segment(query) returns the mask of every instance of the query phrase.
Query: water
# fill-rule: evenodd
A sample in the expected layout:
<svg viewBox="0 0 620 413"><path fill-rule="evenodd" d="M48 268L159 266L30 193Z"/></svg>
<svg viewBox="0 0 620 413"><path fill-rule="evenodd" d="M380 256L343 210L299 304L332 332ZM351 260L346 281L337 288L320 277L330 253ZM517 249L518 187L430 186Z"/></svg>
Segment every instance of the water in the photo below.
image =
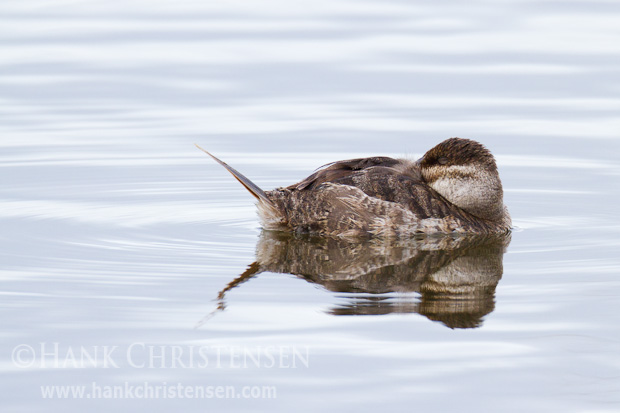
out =
<svg viewBox="0 0 620 413"><path fill-rule="evenodd" d="M148 409L154 411L282 411L418 409L480 411L496 405L509 412L537 411L596 412L620 411L620 311L620 227L618 220L620 161L620 7L614 2L402 2L398 1L228 2L55 2L31 0L0 5L0 186L2 330L1 359L2 411L96 411ZM459 244L333 245L326 240L282 239L261 233L251 197L220 167L193 146L194 141L216 154L266 189L295 182L326 162L358 156L383 155L416 157L450 135L483 141L496 156L516 229L505 252L499 247L473 252ZM244 386L255 392L274 389L276 397L236 398L178 396L179 387L232 386L240 396ZM103 397L114 386L165 387L166 397L131 398L131 388L117 398ZM85 385L85 396L43 399L41 385ZM438 274L464 273L463 279L439 278ZM467 272L484 276L472 284Z"/></svg>

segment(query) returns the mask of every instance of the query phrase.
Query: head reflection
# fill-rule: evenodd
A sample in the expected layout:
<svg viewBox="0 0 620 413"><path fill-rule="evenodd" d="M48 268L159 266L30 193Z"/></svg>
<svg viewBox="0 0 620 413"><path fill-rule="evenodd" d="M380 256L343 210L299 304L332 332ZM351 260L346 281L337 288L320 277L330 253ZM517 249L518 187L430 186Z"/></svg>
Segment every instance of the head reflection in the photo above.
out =
<svg viewBox="0 0 620 413"><path fill-rule="evenodd" d="M493 311L495 289L503 273L503 255L510 241L510 234L486 236L428 236L405 240L370 239L353 241L341 239L312 237L264 231L260 236L256 250L256 261L241 275L226 286L218 295L220 311L225 308L225 293L262 272L289 273L321 286L330 291L337 292L344 303L328 310L332 315L376 315L396 313L418 313L434 321L438 321L451 328L473 328L481 326L483 317Z"/></svg>

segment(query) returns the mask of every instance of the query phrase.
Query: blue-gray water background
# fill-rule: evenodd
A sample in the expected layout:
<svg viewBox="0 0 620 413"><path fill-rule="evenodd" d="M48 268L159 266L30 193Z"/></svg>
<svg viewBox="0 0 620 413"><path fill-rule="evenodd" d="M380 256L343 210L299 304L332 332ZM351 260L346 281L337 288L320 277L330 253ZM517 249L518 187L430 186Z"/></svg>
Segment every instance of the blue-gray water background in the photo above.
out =
<svg viewBox="0 0 620 413"><path fill-rule="evenodd" d="M60 1L26 0L0 3L0 283L1 305L0 375L2 411L237 411L488 411L492 405L504 412L620 412L620 223L620 4L615 1L455 1L437 2L324 0L304 1ZM497 157L507 202L517 228L505 257L503 276L496 289L494 309L477 329L453 329L415 313L368 316L333 316L329 310L352 299L286 274L264 273L227 293L226 309L197 327L217 307L217 292L252 264L260 232L252 198L225 171L193 146L196 142L224 159L266 189L295 182L326 162L357 156L383 155L416 157L451 135L481 140ZM42 399L40 385L90 385L104 386L141 383L196 386L275 386L276 399ZM65 361L69 351L100 349L115 345L118 368L97 364L53 366L54 353ZM229 355L268 347L284 354L284 365L270 366L265 360L239 367ZM211 365L170 365L176 347L185 354L195 347L207 348ZM143 366L153 345L168 353L163 368ZM213 361L217 347L224 350L226 362L218 368ZM418 300L417 295L387 294L387 300ZM304 356L294 368L287 363L297 350ZM28 365L27 348L33 348L34 363Z"/></svg>

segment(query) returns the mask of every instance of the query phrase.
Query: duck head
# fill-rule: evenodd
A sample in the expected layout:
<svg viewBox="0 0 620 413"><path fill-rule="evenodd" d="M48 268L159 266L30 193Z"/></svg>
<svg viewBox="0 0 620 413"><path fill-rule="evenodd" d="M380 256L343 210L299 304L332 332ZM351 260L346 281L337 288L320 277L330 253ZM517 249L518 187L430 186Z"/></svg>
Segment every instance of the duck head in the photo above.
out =
<svg viewBox="0 0 620 413"><path fill-rule="evenodd" d="M430 149L418 162L423 179L430 187L450 202L465 211L479 218L497 222L506 222L510 227L510 218L506 207L503 202L503 189L494 157L488 149L476 141L459 138L450 138Z"/></svg>

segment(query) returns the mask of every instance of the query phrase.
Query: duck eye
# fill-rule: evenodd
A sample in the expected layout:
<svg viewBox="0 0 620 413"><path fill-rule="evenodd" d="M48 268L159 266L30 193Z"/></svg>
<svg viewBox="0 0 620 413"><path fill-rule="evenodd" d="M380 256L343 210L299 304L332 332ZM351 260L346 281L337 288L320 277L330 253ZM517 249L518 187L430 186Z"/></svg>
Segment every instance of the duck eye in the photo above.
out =
<svg viewBox="0 0 620 413"><path fill-rule="evenodd" d="M449 161L447 157L442 157L444 156L437 158L437 162L441 165L445 165L449 163Z"/></svg>

